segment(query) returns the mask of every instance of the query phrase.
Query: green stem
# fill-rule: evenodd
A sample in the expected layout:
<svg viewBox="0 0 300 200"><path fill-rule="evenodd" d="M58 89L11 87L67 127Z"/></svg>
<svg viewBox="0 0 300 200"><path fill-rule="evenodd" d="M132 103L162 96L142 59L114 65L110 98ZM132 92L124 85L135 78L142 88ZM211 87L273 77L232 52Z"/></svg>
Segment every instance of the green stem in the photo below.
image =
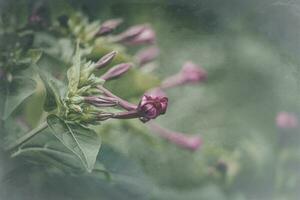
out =
<svg viewBox="0 0 300 200"><path fill-rule="evenodd" d="M9 151L10 151L20 146L39 133L48 127L47 121L40 124L40 125L33 129L29 132L23 136L12 143L8 145L6 149Z"/></svg>

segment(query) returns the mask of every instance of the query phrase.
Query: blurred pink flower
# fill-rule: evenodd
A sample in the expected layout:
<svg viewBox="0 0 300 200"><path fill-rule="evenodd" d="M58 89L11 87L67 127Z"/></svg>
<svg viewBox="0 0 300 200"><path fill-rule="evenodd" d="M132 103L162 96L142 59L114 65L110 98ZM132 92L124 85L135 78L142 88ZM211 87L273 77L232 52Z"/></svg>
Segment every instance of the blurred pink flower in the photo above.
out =
<svg viewBox="0 0 300 200"><path fill-rule="evenodd" d="M276 123L278 127L283 129L290 128L297 128L299 124L297 116L294 114L286 112L279 112L277 115L276 119Z"/></svg>
<svg viewBox="0 0 300 200"><path fill-rule="evenodd" d="M166 88L176 87L177 86L187 84L192 84L199 83L207 79L207 72L200 66L190 61L187 61L182 67L181 71L178 73L174 75L167 78L162 82L161 87L165 89Z"/></svg>

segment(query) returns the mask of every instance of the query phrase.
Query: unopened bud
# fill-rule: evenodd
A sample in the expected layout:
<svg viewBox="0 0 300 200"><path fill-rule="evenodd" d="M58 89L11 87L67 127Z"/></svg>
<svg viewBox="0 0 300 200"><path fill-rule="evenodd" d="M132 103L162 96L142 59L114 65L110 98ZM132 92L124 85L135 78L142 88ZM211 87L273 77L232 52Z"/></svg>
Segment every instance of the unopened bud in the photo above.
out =
<svg viewBox="0 0 300 200"><path fill-rule="evenodd" d="M137 26L133 26L128 29L122 33L117 36L116 35L115 42L126 42L130 40L143 32L147 27L146 25L135 25Z"/></svg>
<svg viewBox="0 0 300 200"><path fill-rule="evenodd" d="M78 104L83 103L81 102L85 99L83 97L79 96L74 96L69 99L69 100L71 104Z"/></svg>
<svg viewBox="0 0 300 200"><path fill-rule="evenodd" d="M87 96L89 97L84 97L84 99L86 102L91 104L97 107L112 107L118 105L118 101L115 99L110 97L100 96Z"/></svg>
<svg viewBox="0 0 300 200"><path fill-rule="evenodd" d="M186 84L193 84L201 82L207 79L207 72L202 68L198 65L194 63L189 61L190 62L187 62L183 65L181 70L179 73L169 77L164 80L161 85L161 88L169 88L178 86Z"/></svg>
<svg viewBox="0 0 300 200"><path fill-rule="evenodd" d="M154 119L160 115L165 114L168 104L168 98L164 96L152 96L144 95L141 100L138 106L138 111L140 115L140 119L142 122L146 122L152 119Z"/></svg>
<svg viewBox="0 0 300 200"><path fill-rule="evenodd" d="M195 151L199 149L202 145L203 142L201 137L198 135L192 136L181 133L175 132L164 128L154 123L150 123L149 126L151 129L151 130L155 132L170 142L179 146L183 148L187 149L191 151Z"/></svg>
<svg viewBox="0 0 300 200"><path fill-rule="evenodd" d="M83 110L82 109L79 105L74 104L70 104L69 107L70 109L78 113L82 113Z"/></svg>
<svg viewBox="0 0 300 200"><path fill-rule="evenodd" d="M150 48L143 49L136 54L135 57L135 58L140 66L145 65L145 64L150 62L154 60L159 54L159 49L156 47L148 47Z"/></svg>
<svg viewBox="0 0 300 200"><path fill-rule="evenodd" d="M109 64L113 59L116 56L117 52L115 51L113 51L105 55L101 58L99 60L95 65L95 68L99 69Z"/></svg>
<svg viewBox="0 0 300 200"><path fill-rule="evenodd" d="M114 115L115 114L111 113L102 112L97 115L97 120L100 121L104 121L108 119L113 117Z"/></svg>
<svg viewBox="0 0 300 200"><path fill-rule="evenodd" d="M119 18L120 19L109 19L111 20L104 21L99 30L96 34L96 36L102 36L107 35L109 34L117 28L123 21L123 20Z"/></svg>
<svg viewBox="0 0 300 200"><path fill-rule="evenodd" d="M116 78L125 73L131 68L132 64L130 63L122 63L120 64L115 66L110 69L104 74L99 78L101 78L105 80L108 80Z"/></svg>
<svg viewBox="0 0 300 200"><path fill-rule="evenodd" d="M132 45L151 44L153 44L154 43L156 39L156 35L155 31L151 28L147 26L142 32L129 40L125 41L125 44Z"/></svg>

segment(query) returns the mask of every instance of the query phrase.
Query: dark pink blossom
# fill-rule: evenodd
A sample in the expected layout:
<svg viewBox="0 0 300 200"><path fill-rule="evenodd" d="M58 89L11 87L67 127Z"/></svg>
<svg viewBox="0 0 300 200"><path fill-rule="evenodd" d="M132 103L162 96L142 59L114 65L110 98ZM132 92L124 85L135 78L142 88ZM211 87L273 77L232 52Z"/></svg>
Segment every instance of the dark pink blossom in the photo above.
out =
<svg viewBox="0 0 300 200"><path fill-rule="evenodd" d="M166 97L162 97L158 96L154 97L152 96L144 95L141 100L138 106L138 111L140 115L140 120L144 122L146 122L150 120L151 119L155 119L156 117L165 113L167 109L168 103L168 98Z"/></svg>

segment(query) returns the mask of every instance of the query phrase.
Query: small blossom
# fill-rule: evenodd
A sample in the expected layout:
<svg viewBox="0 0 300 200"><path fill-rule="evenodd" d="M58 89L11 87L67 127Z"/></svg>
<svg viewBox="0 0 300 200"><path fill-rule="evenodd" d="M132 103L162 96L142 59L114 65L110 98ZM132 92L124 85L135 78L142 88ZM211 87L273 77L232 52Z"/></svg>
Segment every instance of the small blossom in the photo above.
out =
<svg viewBox="0 0 300 200"><path fill-rule="evenodd" d="M140 119L142 122L146 122L150 120L151 119L155 119L156 117L165 113L167 109L168 103L168 98L166 97L162 97L158 96L154 97L152 96L144 95L141 100L138 106L138 111L140 115Z"/></svg>
<svg viewBox="0 0 300 200"><path fill-rule="evenodd" d="M142 66L154 60L159 54L159 49L156 47L148 47L150 48L143 49L140 51L135 55L135 59L136 59L138 64L141 66Z"/></svg>
<svg viewBox="0 0 300 200"><path fill-rule="evenodd" d="M117 19L112 19L105 21L104 21L99 30L96 34L96 36L102 36L107 35L109 34L117 28L123 21L123 20L119 18Z"/></svg>
<svg viewBox="0 0 300 200"><path fill-rule="evenodd" d="M293 128L297 128L299 124L297 116L291 113L285 112L280 112L279 114L278 112L276 119L276 123L278 127L284 129Z"/></svg>
<svg viewBox="0 0 300 200"><path fill-rule="evenodd" d="M116 51L113 51L109 53L100 58L95 65L96 68L99 69L105 66L106 66L113 60L117 53Z"/></svg>
<svg viewBox="0 0 300 200"><path fill-rule="evenodd" d="M181 70L179 73L172 76L164 80L161 85L162 88L169 88L185 84L194 83L198 83L203 81L207 79L207 72L202 68L198 65L192 62L188 61L183 65Z"/></svg>
<svg viewBox="0 0 300 200"><path fill-rule="evenodd" d="M172 131L164 128L154 123L150 123L149 126L150 129L158 134L163 138L174 144L175 144L183 148L187 149L191 151L195 151L199 149L202 145L203 142L201 137L199 135L191 136L185 134Z"/></svg>
<svg viewBox="0 0 300 200"><path fill-rule="evenodd" d="M115 78L116 78L125 73L132 67L132 64L130 63L122 63L120 64L115 66L108 70L105 74L100 77L101 78L105 80L109 80Z"/></svg>

